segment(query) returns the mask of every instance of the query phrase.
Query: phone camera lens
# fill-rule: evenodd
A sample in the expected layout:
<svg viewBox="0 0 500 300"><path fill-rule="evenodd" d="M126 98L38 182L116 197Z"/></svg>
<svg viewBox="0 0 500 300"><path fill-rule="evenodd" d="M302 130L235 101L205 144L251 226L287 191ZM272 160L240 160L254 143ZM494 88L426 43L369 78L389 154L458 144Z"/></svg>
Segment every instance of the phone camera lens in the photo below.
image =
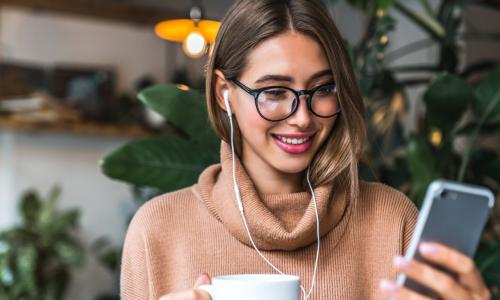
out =
<svg viewBox="0 0 500 300"><path fill-rule="evenodd" d="M439 195L440 195L440 198L446 198L446 197L448 194L446 190L442 190Z"/></svg>

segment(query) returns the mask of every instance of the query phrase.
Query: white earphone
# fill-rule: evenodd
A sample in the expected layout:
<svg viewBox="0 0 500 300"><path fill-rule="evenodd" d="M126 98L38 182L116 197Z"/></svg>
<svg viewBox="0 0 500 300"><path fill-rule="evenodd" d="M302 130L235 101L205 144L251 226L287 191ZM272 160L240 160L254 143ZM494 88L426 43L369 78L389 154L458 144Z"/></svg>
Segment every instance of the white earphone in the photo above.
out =
<svg viewBox="0 0 500 300"><path fill-rule="evenodd" d="M229 91L226 89L224 89L223 92L223 98L225 103L226 111L229 117L231 117L232 114L229 102Z"/></svg>
<svg viewBox="0 0 500 300"><path fill-rule="evenodd" d="M261 252L257 247L253 239L248 226L246 218L244 214L244 209L236 179L235 168L234 134L234 131L232 119L232 114L229 102L229 91L225 88L223 91L223 97L230 124L230 136L232 156L232 164L233 186L236 197L237 204L243 221L243 223L250 241L253 247L256 251L267 264L277 272L285 276L286 274L273 265ZM310 290L307 295L303 286L300 286L303 294L303 300L308 300L310 297L315 286L317 270L320 253L320 226L316 200L314 191L309 178L309 168L308 166L306 175L309 188L311 192L316 215L317 226L316 230L317 236L317 250Z"/></svg>

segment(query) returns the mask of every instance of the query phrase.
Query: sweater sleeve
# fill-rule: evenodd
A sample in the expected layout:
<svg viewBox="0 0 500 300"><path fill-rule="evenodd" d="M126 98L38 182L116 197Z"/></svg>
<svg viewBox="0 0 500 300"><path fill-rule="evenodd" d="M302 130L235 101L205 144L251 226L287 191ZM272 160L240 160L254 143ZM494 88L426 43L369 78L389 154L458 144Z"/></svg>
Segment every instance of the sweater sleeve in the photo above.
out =
<svg viewBox="0 0 500 300"><path fill-rule="evenodd" d="M414 232L419 212L415 205L409 200L411 203L404 215L403 233L402 242L402 254L405 254L409 246L413 233Z"/></svg>
<svg viewBox="0 0 500 300"><path fill-rule="evenodd" d="M149 297L147 252L146 241L144 233L144 226L140 216L140 209L134 217L131 222L128 229L124 244L122 258L121 266L120 287L121 299L125 300L132 299L148 299Z"/></svg>

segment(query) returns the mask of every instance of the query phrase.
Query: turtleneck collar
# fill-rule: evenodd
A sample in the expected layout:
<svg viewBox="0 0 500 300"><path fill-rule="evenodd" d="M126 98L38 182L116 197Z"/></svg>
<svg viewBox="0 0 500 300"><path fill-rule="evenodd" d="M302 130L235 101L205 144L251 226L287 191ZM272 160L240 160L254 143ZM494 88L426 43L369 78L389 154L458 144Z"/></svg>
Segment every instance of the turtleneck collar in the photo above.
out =
<svg viewBox="0 0 500 300"><path fill-rule="evenodd" d="M236 155L236 177L244 209L245 216L253 239L258 248L262 250L293 250L304 247L316 242L316 218L311 194L307 191L293 193L260 195L238 157ZM220 164L216 164L209 167L202 172L195 187L205 205L210 211L229 231L236 239L245 244L251 246L238 207L233 187L231 149L227 142L221 141ZM350 199L347 185L339 181L333 184L314 187L319 216L321 237L330 232L333 239L339 240L346 228L354 202Z"/></svg>

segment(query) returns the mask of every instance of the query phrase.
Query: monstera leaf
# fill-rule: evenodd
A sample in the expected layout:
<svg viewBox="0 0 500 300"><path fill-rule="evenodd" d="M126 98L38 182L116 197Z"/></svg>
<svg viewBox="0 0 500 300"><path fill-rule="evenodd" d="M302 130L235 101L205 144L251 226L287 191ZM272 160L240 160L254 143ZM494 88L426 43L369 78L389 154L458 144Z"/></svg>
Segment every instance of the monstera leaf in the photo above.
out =
<svg viewBox="0 0 500 300"><path fill-rule="evenodd" d="M130 183L136 186L145 186L158 188L162 192L172 191L195 183L200 173L209 165L218 162L220 141L210 127L204 96L197 92L190 90L186 91L178 89L175 85L158 85L146 89L137 96L148 107L159 113L184 134L180 136L157 137L128 143L108 154L101 162L102 171L109 177Z"/></svg>

